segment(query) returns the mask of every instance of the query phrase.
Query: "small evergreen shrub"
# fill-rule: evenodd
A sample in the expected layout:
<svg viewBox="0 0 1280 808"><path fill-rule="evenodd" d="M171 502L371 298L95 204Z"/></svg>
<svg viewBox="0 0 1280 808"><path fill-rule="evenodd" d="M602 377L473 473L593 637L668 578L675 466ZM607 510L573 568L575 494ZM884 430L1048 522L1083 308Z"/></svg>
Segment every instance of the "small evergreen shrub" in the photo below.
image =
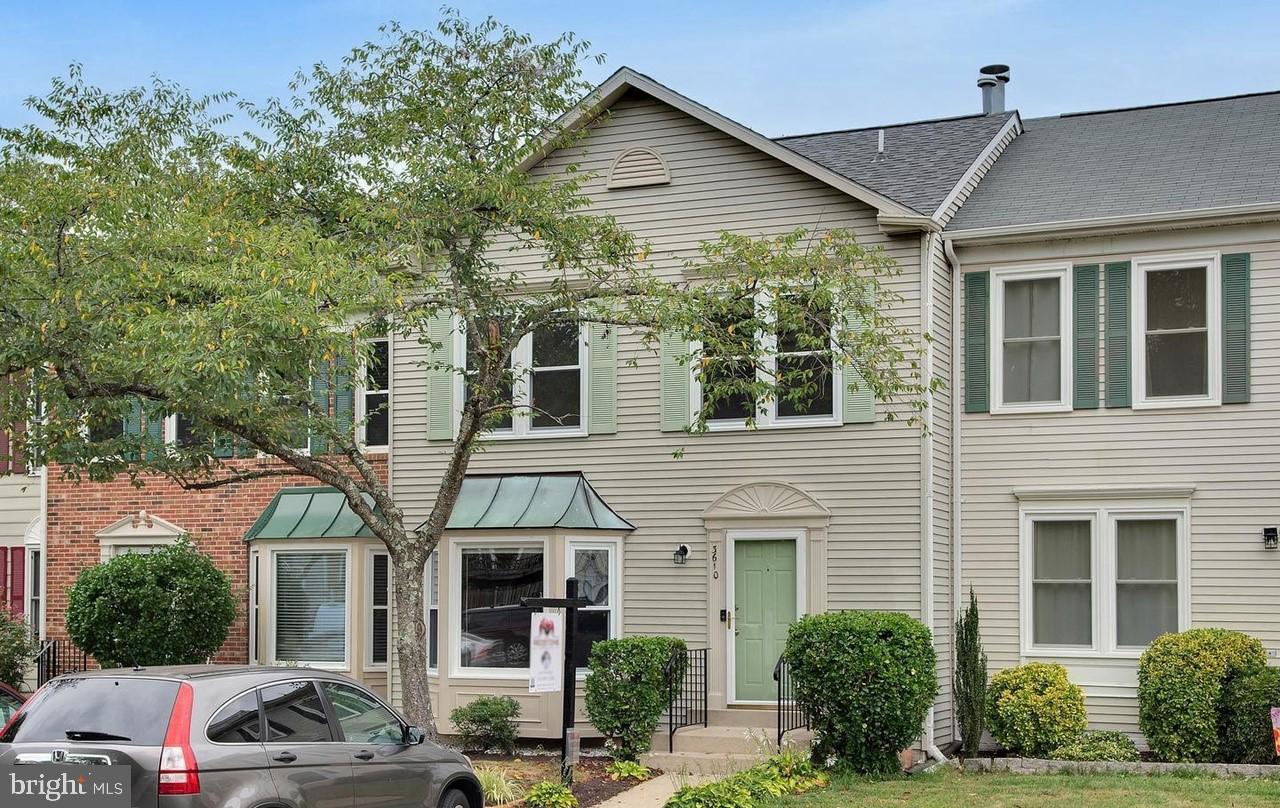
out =
<svg viewBox="0 0 1280 808"><path fill-rule="evenodd" d="M1260 641L1243 633L1214 628L1200 628L1160 636L1144 651L1139 664L1139 724L1153 752L1169 762L1213 762L1222 760L1223 697L1232 679L1266 665L1265 651Z"/></svg>
<svg viewBox="0 0 1280 808"><path fill-rule="evenodd" d="M16 689L21 689L24 684L26 673L39 649L37 641L33 638L31 628L21 616L0 608L0 681Z"/></svg>
<svg viewBox="0 0 1280 808"><path fill-rule="evenodd" d="M1236 677L1228 686L1223 705L1224 709L1222 757L1229 763L1275 764L1277 760L1270 711L1272 707L1280 707L1280 668L1263 667Z"/></svg>
<svg viewBox="0 0 1280 808"><path fill-rule="evenodd" d="M524 804L530 808L578 808L579 802L570 789L560 784L544 781L533 786L525 795Z"/></svg>
<svg viewBox="0 0 1280 808"><path fill-rule="evenodd" d="M184 540L149 554L124 554L83 570L67 593L66 623L69 636L77 646L94 657L103 668L204 663L219 650L238 611L228 578L213 561Z"/></svg>
<svg viewBox="0 0 1280 808"><path fill-rule="evenodd" d="M1136 762L1140 759L1139 751L1131 738L1123 733L1110 731L1089 731L1081 734L1069 742L1049 752L1048 757L1054 760Z"/></svg>
<svg viewBox="0 0 1280 808"><path fill-rule="evenodd" d="M994 739L1012 754L1031 757L1043 758L1051 751L1069 743L1086 730L1087 718L1083 693L1079 687L1069 681L1066 669L1058 664L1030 663L999 672L992 679L989 687L987 724Z"/></svg>
<svg viewBox="0 0 1280 808"><path fill-rule="evenodd" d="M816 759L834 758L840 766L861 774L894 774L901 770L898 754L916 738L937 691L936 658L929 630L920 622L902 614L882 612L839 612L805 616L790 627L784 655L791 672L795 698L808 716L815 735L813 751Z"/></svg>
<svg viewBox="0 0 1280 808"><path fill-rule="evenodd" d="M485 805L502 805L516 801L520 797L520 793L517 781L501 769L492 766L476 765L474 770L482 792Z"/></svg>
<svg viewBox="0 0 1280 808"><path fill-rule="evenodd" d="M505 754L514 752L518 735L516 720L520 713L520 705L510 696L481 696L464 705L454 709L449 715L464 751L484 752L493 749Z"/></svg>
<svg viewBox="0 0 1280 808"><path fill-rule="evenodd" d="M978 606L975 594L971 587L969 607L961 613L955 625L955 669L953 679L956 712L963 742L963 754L968 757L977 757L985 727L986 707L986 695L988 683L988 659L981 643Z"/></svg>
<svg viewBox="0 0 1280 808"><path fill-rule="evenodd" d="M586 712L594 727L603 735L612 754L620 760L634 760L650 748L652 738L669 698L664 668L674 651L685 652L684 641L669 637L634 636L594 642L589 658L584 700ZM675 672L677 679L684 669L680 666Z"/></svg>

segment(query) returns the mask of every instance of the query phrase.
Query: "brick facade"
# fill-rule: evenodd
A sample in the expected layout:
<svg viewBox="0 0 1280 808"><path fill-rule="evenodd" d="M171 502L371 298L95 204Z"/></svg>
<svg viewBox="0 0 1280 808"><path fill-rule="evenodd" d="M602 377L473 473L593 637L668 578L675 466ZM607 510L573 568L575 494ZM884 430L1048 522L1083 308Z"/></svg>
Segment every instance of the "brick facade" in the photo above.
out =
<svg viewBox="0 0 1280 808"><path fill-rule="evenodd" d="M223 663L247 663L248 625L246 613L248 585L248 549L242 537L279 489L290 486L319 484L312 478L299 475L252 480L205 491L187 491L162 478L149 477L142 488L135 487L125 476L104 484L62 479L61 468L52 465L48 471L48 499L46 519L46 637L65 638L66 592L83 568L100 562L101 548L95 534L120 519L144 510L184 529L201 551L211 556L229 577L238 603L238 615L215 661ZM259 467L265 462L256 458L225 461L234 467ZM386 458L375 459L382 477L386 479Z"/></svg>

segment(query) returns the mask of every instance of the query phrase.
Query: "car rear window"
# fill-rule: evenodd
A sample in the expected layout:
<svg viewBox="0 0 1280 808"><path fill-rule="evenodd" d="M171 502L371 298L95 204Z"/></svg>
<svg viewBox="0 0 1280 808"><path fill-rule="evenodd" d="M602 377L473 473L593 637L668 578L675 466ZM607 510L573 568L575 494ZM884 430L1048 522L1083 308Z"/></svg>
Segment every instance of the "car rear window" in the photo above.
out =
<svg viewBox="0 0 1280 808"><path fill-rule="evenodd" d="M86 677L56 680L45 686L0 741L12 743L66 742L69 734L82 737L85 742L161 746L179 687L177 681L137 678Z"/></svg>

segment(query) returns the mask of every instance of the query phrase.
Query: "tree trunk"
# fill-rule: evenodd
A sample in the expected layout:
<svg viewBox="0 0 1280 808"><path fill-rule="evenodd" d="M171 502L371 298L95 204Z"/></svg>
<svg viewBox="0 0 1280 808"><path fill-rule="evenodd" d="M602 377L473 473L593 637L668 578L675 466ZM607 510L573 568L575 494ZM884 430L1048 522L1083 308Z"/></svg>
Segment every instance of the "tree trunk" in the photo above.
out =
<svg viewBox="0 0 1280 808"><path fill-rule="evenodd" d="M424 553L415 548L408 553L392 553L393 575L394 610L397 622L396 643L403 710L410 723L422 729L430 740L438 740L439 735L430 700L427 655L427 633L425 620L424 569L431 550Z"/></svg>

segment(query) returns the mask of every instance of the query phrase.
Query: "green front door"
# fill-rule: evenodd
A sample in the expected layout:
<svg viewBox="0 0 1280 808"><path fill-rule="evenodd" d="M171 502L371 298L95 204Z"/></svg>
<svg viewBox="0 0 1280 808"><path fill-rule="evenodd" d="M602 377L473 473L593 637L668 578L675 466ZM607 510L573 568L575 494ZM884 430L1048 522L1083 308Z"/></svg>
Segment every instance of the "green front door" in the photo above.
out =
<svg viewBox="0 0 1280 808"><path fill-rule="evenodd" d="M735 700L740 701L772 701L776 699L776 687L772 677L774 667L783 650L788 628L796 619L797 585L796 542L792 540L736 540L734 546L734 620Z"/></svg>

